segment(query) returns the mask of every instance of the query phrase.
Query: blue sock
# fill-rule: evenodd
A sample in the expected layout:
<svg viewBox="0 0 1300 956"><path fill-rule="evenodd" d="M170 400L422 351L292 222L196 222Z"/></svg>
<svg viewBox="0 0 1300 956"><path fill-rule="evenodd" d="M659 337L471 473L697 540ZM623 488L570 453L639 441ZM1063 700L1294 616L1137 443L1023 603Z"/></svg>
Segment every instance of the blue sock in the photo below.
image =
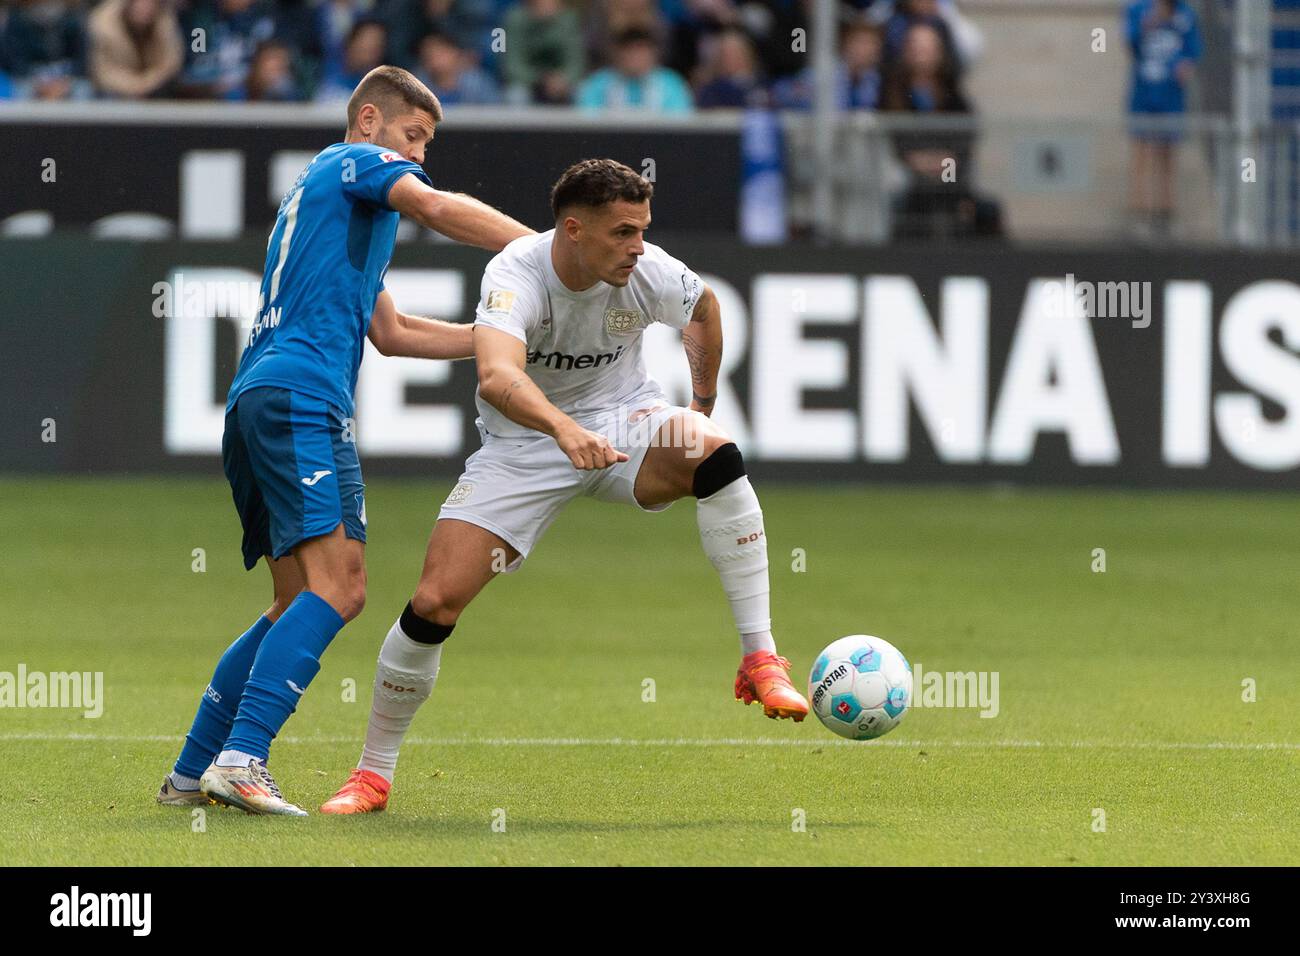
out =
<svg viewBox="0 0 1300 956"><path fill-rule="evenodd" d="M264 760L268 757L270 743L296 708L300 697L320 668L319 659L345 621L324 599L309 591L302 591L266 635L256 656L228 737L221 749L239 751Z"/></svg>
<svg viewBox="0 0 1300 956"><path fill-rule="evenodd" d="M273 623L263 615L241 636L230 645L220 659L202 699L183 748L174 766L174 773L193 778L199 778L222 748L235 718L243 690L259 647Z"/></svg>

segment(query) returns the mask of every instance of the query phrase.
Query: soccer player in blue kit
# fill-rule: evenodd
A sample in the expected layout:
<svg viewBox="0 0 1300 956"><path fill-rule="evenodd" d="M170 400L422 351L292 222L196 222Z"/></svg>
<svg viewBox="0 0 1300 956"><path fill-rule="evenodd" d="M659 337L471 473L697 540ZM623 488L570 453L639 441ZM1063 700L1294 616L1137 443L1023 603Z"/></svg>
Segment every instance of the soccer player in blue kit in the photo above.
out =
<svg viewBox="0 0 1300 956"><path fill-rule="evenodd" d="M383 284L401 214L458 241L495 251L534 231L471 197L433 189L420 164L443 112L437 98L406 70L382 65L363 77L347 104L347 137L314 157L285 196L268 243L258 313L229 393L223 441L223 464L242 523L244 564L250 570L265 557L274 582L272 606L221 656L175 766L156 797L160 804L193 805L213 800L255 813L306 816L303 810L284 799L266 767L270 745L319 669L321 655L344 624L362 611L365 594L365 503L359 463L349 424L365 336L384 354L447 360L473 355L472 325L442 322L399 313Z"/></svg>

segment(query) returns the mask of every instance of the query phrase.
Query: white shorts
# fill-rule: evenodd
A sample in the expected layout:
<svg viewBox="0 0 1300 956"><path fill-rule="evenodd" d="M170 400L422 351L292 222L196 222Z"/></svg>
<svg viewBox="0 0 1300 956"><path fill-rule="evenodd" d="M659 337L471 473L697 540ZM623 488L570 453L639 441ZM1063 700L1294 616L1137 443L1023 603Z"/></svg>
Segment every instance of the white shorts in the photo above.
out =
<svg viewBox="0 0 1300 956"><path fill-rule="evenodd" d="M629 455L628 460L603 469L578 470L550 436L537 433L537 437L508 438L485 435L482 447L467 459L464 472L441 508L437 519L457 519L476 525L496 534L520 553L504 571L515 571L567 503L580 495L608 502L631 504L647 511L664 511L671 503L645 509L635 500L634 487L638 471L662 424L679 414L694 415L689 409L668 404L660 397L634 401L615 412L575 419L582 427L604 434L615 448Z"/></svg>

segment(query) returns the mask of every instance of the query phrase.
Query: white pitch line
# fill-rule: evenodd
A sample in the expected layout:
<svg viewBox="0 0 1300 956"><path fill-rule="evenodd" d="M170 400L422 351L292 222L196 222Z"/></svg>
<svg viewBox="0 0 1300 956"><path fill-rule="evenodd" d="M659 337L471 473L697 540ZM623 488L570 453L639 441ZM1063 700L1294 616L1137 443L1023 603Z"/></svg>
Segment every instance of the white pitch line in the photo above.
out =
<svg viewBox="0 0 1300 956"><path fill-rule="evenodd" d="M581 738L577 737L531 738L489 737L437 738L413 736L403 742L408 745L424 746L559 747L790 747L863 746L863 742L840 739L820 740L800 740L780 738ZM1001 749L1166 750L1291 751L1300 749L1300 743L1280 742L1261 742L1069 741L1061 742L1025 740L913 740L892 738L865 742L867 746L923 749L955 748L996 750ZM0 741L139 743L177 742L184 738L179 734L128 735L66 733L0 733ZM278 742L290 744L360 744L361 736L307 737L286 736L278 738Z"/></svg>

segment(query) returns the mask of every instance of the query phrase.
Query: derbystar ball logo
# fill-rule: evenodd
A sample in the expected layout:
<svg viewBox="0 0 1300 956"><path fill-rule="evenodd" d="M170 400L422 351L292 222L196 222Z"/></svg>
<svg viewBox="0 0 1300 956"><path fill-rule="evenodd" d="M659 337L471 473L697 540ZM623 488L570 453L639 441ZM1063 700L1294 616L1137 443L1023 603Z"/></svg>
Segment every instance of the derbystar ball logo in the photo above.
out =
<svg viewBox="0 0 1300 956"><path fill-rule="evenodd" d="M820 681L813 694L813 702L814 706L818 706L829 691L830 687L838 680L845 676L848 673L847 666L841 663Z"/></svg>

